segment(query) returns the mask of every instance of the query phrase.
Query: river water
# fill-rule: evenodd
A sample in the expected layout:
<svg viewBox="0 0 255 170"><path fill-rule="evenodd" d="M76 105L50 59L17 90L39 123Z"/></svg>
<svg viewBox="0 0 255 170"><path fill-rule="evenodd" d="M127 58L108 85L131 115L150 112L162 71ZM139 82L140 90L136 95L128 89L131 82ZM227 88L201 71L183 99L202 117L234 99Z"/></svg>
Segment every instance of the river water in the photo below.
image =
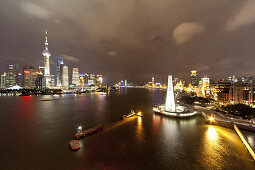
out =
<svg viewBox="0 0 255 170"><path fill-rule="evenodd" d="M152 110L152 105L164 103L165 95L165 91L157 90L128 88L117 92L112 92L106 95L100 93L76 95L48 96L4 96L0 97L0 169L94 169L110 169L114 170L123 169L134 170L139 169L255 169L254 162L234 130L210 125L206 125L204 119L199 116L188 119L176 119L155 115ZM81 149L76 152L72 152L69 147L69 141L74 138L77 128L80 124L84 129L92 127L99 124L105 124L104 131L92 136L80 140L81 145ZM140 118L135 117L128 120L120 121L120 116L129 112L132 108L136 110L141 110L144 116ZM254 133L249 133L250 139L253 143ZM47 101L42 101L47 98L51 100Z"/></svg>

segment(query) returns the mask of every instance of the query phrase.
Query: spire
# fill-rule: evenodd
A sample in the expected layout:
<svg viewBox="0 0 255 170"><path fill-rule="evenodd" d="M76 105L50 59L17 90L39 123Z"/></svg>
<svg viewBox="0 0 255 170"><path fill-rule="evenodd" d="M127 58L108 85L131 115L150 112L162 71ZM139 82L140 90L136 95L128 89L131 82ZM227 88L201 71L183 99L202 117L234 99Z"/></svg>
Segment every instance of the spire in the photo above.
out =
<svg viewBox="0 0 255 170"><path fill-rule="evenodd" d="M45 50L48 50L48 41L47 34L47 30L46 28L45 37Z"/></svg>

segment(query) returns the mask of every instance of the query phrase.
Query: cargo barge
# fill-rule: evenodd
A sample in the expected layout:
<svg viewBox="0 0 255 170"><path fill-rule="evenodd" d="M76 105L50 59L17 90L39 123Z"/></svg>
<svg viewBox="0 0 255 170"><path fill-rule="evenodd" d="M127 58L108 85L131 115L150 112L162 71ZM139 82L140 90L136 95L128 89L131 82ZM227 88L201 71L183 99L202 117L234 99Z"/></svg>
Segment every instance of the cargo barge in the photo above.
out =
<svg viewBox="0 0 255 170"><path fill-rule="evenodd" d="M78 130L78 131L75 135L76 139L81 139L79 138L87 136L93 134L94 134L98 132L103 130L104 128L104 126L102 125L99 125L95 126L95 127L84 130Z"/></svg>

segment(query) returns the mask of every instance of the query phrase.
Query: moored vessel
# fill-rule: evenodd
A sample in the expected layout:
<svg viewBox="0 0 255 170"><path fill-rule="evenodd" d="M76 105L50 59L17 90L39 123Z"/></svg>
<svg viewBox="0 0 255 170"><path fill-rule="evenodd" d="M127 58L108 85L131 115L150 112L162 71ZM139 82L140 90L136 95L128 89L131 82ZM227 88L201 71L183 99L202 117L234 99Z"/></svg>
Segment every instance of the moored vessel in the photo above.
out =
<svg viewBox="0 0 255 170"><path fill-rule="evenodd" d="M72 150L76 150L80 149L80 144L78 140L71 140L69 143L70 146Z"/></svg>

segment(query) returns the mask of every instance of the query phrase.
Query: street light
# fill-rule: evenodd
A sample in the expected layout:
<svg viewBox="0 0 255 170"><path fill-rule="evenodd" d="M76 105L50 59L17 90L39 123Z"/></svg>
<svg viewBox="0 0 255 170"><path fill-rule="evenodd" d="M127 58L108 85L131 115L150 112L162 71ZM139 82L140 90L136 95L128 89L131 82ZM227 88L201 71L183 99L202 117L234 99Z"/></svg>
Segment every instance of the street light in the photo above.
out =
<svg viewBox="0 0 255 170"><path fill-rule="evenodd" d="M209 121L212 122L214 121L214 119L211 115L211 117L209 117Z"/></svg>

